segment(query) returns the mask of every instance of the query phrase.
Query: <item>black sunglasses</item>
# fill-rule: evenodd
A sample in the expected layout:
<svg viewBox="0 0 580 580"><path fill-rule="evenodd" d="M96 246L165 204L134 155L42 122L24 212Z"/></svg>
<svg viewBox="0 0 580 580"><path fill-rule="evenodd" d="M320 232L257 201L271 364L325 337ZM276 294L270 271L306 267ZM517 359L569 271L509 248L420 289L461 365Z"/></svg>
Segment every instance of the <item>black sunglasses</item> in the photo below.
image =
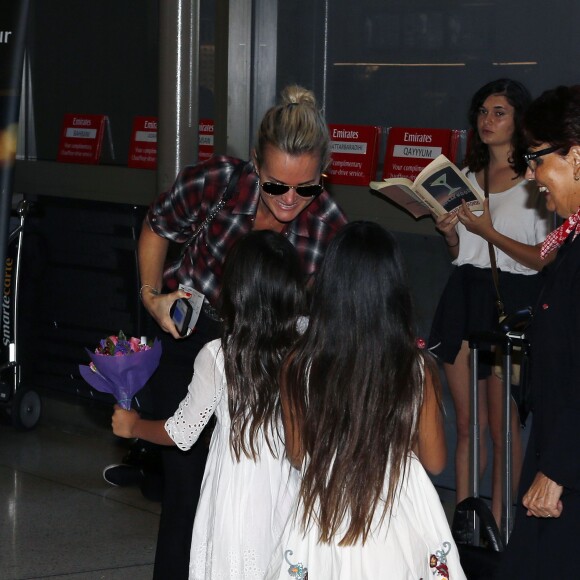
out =
<svg viewBox="0 0 580 580"><path fill-rule="evenodd" d="M561 149L561 147L553 146L531 153L527 153L523 155L524 160L530 169L534 170L535 166L533 162L535 162L539 157L547 155Z"/></svg>
<svg viewBox="0 0 580 580"><path fill-rule="evenodd" d="M321 194L324 189L323 183L323 179L321 176L319 184L292 186L286 184L271 182L260 182L260 185L264 192L270 195L277 196L287 193L290 189L294 189L299 197L309 198Z"/></svg>

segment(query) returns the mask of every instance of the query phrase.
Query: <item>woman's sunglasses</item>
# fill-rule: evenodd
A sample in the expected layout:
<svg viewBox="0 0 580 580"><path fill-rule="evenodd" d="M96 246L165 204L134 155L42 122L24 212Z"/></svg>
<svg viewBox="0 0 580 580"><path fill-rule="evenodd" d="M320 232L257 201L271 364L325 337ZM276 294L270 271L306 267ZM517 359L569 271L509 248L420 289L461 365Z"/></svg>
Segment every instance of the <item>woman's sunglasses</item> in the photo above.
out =
<svg viewBox="0 0 580 580"><path fill-rule="evenodd" d="M321 194L324 189L323 183L323 179L321 176L319 184L315 184L294 186L280 183L268 182L260 182L260 185L264 192L273 196L278 196L287 193L290 189L294 189L297 194L301 197L308 198Z"/></svg>

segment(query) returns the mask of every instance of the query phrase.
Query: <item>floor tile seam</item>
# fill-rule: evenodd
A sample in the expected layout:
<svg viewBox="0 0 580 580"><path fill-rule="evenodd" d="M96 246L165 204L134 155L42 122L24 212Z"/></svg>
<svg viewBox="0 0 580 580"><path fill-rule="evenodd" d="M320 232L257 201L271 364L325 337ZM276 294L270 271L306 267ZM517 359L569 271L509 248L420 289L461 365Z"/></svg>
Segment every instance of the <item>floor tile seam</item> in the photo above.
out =
<svg viewBox="0 0 580 580"><path fill-rule="evenodd" d="M10 465L0 464L0 466L17 472L51 484L60 485L66 488L81 492L91 496L97 497L111 502L138 510L146 513L150 513L154 515L159 515L155 510L137 506L128 502L106 496L106 492L102 493L96 492L45 476L19 468Z"/></svg>
<svg viewBox="0 0 580 580"><path fill-rule="evenodd" d="M108 572L113 571L130 570L136 568L145 567L154 565L154 559L149 562L139 563L122 566L116 566L83 570L73 572L57 573L39 576L38 575L32 576L25 576L14 577L6 580L43 580L53 578L79 577L79 575Z"/></svg>
<svg viewBox="0 0 580 580"><path fill-rule="evenodd" d="M118 437L113 434L111 428L93 429L83 427L79 428L70 425L49 423L39 423L32 431L21 431L13 429L15 438L21 433L23 438L29 433L41 433L45 431L62 435L79 437L85 440L90 440L120 448L121 453L130 446L133 439L127 439Z"/></svg>
<svg viewBox="0 0 580 580"><path fill-rule="evenodd" d="M121 446L124 441L129 443L133 440L121 438L114 435L111 427L93 428L79 426L81 427L63 423L47 422L39 424L38 428L69 435L79 436L88 439L92 439L103 442L103 437L109 437L111 444Z"/></svg>

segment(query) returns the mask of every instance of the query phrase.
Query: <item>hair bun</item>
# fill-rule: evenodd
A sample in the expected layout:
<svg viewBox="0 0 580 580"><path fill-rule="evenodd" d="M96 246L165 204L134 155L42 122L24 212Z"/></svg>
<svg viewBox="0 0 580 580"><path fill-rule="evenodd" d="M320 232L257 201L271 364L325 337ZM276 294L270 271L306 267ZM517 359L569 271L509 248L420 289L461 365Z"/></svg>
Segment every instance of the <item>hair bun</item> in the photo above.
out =
<svg viewBox="0 0 580 580"><path fill-rule="evenodd" d="M267 147L271 146L283 152L293 156L308 154L317 156L319 160L321 173L327 168L330 162L330 141L328 128L322 112L318 107L314 93L294 83L281 90L279 103L271 107L265 114L260 124L254 149L254 161L258 168L262 166Z"/></svg>
<svg viewBox="0 0 580 580"><path fill-rule="evenodd" d="M281 93L281 104L286 105L304 105L316 108L317 105L315 96L313 92L298 85L291 85L286 87L285 87Z"/></svg>

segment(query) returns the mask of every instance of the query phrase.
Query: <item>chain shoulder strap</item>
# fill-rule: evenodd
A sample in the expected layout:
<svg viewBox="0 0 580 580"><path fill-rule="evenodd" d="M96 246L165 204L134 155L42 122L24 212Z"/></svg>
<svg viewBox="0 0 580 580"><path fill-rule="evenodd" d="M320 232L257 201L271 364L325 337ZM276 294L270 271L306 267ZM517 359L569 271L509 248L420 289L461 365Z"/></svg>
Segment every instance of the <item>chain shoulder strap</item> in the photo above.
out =
<svg viewBox="0 0 580 580"><path fill-rule="evenodd" d="M181 252L181 256L183 256L187 250L199 235L217 216L229 200L233 197L239 178L245 167L245 164L241 163L233 170L225 190L219 201L215 205L208 213L202 222L194 231L188 241L183 244Z"/></svg>

